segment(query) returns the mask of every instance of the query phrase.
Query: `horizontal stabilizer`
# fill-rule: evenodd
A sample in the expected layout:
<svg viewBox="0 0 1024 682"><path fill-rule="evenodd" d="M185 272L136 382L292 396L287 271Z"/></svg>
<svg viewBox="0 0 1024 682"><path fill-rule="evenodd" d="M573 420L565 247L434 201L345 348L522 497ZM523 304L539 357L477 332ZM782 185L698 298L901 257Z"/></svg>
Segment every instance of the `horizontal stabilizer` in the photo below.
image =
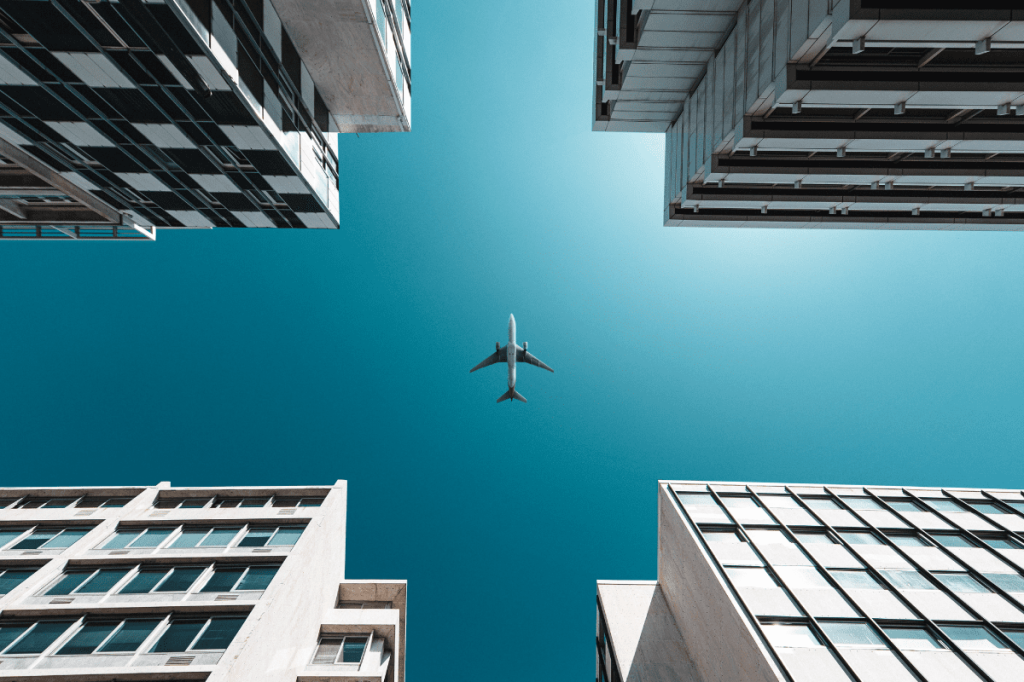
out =
<svg viewBox="0 0 1024 682"><path fill-rule="evenodd" d="M498 403L508 400L518 400L525 403L528 401L522 395L517 392L511 387L507 392L497 399Z"/></svg>

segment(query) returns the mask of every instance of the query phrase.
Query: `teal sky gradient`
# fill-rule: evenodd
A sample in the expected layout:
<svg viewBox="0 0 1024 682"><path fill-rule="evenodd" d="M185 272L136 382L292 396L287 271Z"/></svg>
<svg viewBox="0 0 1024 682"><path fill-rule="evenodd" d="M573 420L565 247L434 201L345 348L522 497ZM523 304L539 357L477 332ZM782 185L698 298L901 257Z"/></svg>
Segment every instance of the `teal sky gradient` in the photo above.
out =
<svg viewBox="0 0 1024 682"><path fill-rule="evenodd" d="M154 244L0 243L0 485L102 484L263 485L350 481L347 577L409 579L408 675L411 682L589 680L593 673L595 579L654 579L658 478L1021 487L1024 394L1024 238L1021 234L687 229L662 227L663 137L590 132L593 2L419 3L414 10L414 132L341 137L342 226L339 231L233 230L162 232ZM557 373L522 367L517 388L529 404L494 404L505 389L504 368L467 371L505 340L508 313L515 313L520 338Z"/></svg>

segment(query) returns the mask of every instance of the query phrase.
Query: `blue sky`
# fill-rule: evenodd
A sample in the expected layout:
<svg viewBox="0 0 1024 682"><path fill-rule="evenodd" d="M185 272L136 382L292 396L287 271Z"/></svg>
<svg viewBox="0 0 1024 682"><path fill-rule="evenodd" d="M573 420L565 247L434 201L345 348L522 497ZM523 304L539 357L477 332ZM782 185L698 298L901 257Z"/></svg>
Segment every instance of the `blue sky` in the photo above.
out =
<svg viewBox="0 0 1024 682"><path fill-rule="evenodd" d="M151 484L167 479L178 485L350 483L347 577L409 579L408 675L413 682L476 680L588 680L593 673L595 579L654 579L656 546L656 482L659 478L1022 487L1024 243L1020 234L685 229L661 227L663 141L660 136L590 132L593 3L420 3L414 11L414 132L341 137L342 226L339 231L228 230L161 233L153 244L5 243L0 246L0 451L4 485ZM518 388L529 404L494 404L506 387L502 367L467 372L505 338L508 313L516 314L520 338L557 373L521 367Z"/></svg>

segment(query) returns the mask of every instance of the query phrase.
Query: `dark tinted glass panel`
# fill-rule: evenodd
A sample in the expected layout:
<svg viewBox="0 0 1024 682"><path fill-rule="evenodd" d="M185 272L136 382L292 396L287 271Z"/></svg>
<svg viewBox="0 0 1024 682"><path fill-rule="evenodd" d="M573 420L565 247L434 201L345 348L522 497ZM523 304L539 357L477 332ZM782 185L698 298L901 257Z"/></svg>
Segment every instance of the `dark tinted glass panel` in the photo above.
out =
<svg viewBox="0 0 1024 682"><path fill-rule="evenodd" d="M267 588L279 568L273 565L272 567L251 567L245 577L239 585L237 589L242 590L263 590Z"/></svg>
<svg viewBox="0 0 1024 682"><path fill-rule="evenodd" d="M27 625L6 625L4 626L0 626L0 653L26 631L29 626Z"/></svg>
<svg viewBox="0 0 1024 682"><path fill-rule="evenodd" d="M117 508L124 507L130 500L130 498L113 498L106 501L103 505L103 507L112 508Z"/></svg>
<svg viewBox="0 0 1024 682"><path fill-rule="evenodd" d="M132 541L138 537L139 533L134 531L118 531L103 547L103 549L119 549L127 547Z"/></svg>
<svg viewBox="0 0 1024 682"><path fill-rule="evenodd" d="M127 569L104 569L99 572L79 589L79 592L86 593L104 593L108 591L129 572Z"/></svg>
<svg viewBox="0 0 1024 682"><path fill-rule="evenodd" d="M193 648L200 650L213 650L226 649L244 621L244 618L214 618L207 629L197 642Z"/></svg>
<svg viewBox="0 0 1024 682"><path fill-rule="evenodd" d="M121 628L99 651L105 652L135 652L146 638L161 621L154 619L152 620L126 621Z"/></svg>
<svg viewBox="0 0 1024 682"><path fill-rule="evenodd" d="M26 579L33 574L33 570L23 570L19 571L5 571L0 577L0 594L4 594L8 593L22 583Z"/></svg>
<svg viewBox="0 0 1024 682"><path fill-rule="evenodd" d="M142 572L130 581L126 587L121 590L121 593L134 594L147 593L154 588L166 574L166 571L154 571Z"/></svg>
<svg viewBox="0 0 1024 682"><path fill-rule="evenodd" d="M116 627L118 623L87 623L73 638L58 651L58 655L82 655L91 654Z"/></svg>
<svg viewBox="0 0 1024 682"><path fill-rule="evenodd" d="M187 529L173 542L172 547L179 548L189 548L194 547L204 538L208 531L207 529Z"/></svg>
<svg viewBox="0 0 1024 682"><path fill-rule="evenodd" d="M65 575L63 579L46 592L46 595L64 595L69 594L91 576L91 572L84 572L82 573L73 573Z"/></svg>
<svg viewBox="0 0 1024 682"><path fill-rule="evenodd" d="M193 498L184 500L181 504L181 508L201 508L205 506L209 500L208 498Z"/></svg>
<svg viewBox="0 0 1024 682"><path fill-rule="evenodd" d="M305 507L317 507L321 506L323 502L323 498L307 498L302 500L300 506Z"/></svg>
<svg viewBox="0 0 1024 682"><path fill-rule="evenodd" d="M933 538L940 544L947 547L971 547L972 545L967 540L960 536L952 535L933 535Z"/></svg>
<svg viewBox="0 0 1024 682"><path fill-rule="evenodd" d="M153 548L159 546L172 533L172 529L148 529L144 534L131 544L131 548Z"/></svg>
<svg viewBox="0 0 1024 682"><path fill-rule="evenodd" d="M342 650L342 663L356 663L360 662L362 654L366 644L366 638L362 638L346 637Z"/></svg>
<svg viewBox="0 0 1024 682"><path fill-rule="evenodd" d="M186 651L188 647L205 624L205 620L188 621L180 620L172 622L167 630L160 638L151 651L157 653L180 652Z"/></svg>
<svg viewBox="0 0 1024 682"><path fill-rule="evenodd" d="M22 550L29 549L37 549L57 535L57 531L38 531L33 533L13 546L11 549L18 549Z"/></svg>
<svg viewBox="0 0 1024 682"><path fill-rule="evenodd" d="M222 568L218 567L212 577L202 589L201 592L224 592L231 591L242 574L244 569L240 568Z"/></svg>
<svg viewBox="0 0 1024 682"><path fill-rule="evenodd" d="M59 636L65 632L72 623L71 621L61 621L57 622L37 622L30 632L9 650L5 654L36 654L40 653L53 643Z"/></svg>
<svg viewBox="0 0 1024 682"><path fill-rule="evenodd" d="M9 543L21 535L24 531L24 529L16 530L0 530L0 548Z"/></svg>
<svg viewBox="0 0 1024 682"><path fill-rule="evenodd" d="M207 547L226 547L238 533L239 528L217 528L212 531L200 542L200 546Z"/></svg>
<svg viewBox="0 0 1024 682"><path fill-rule="evenodd" d="M195 581L205 568L175 568L168 579L163 582L156 590L157 592L186 591Z"/></svg>

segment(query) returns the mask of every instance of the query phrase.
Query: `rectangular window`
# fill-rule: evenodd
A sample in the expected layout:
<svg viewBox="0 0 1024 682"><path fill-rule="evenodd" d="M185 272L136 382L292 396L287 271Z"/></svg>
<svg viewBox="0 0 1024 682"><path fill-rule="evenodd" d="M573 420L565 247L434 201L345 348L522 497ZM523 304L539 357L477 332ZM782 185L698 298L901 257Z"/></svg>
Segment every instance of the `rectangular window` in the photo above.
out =
<svg viewBox="0 0 1024 682"><path fill-rule="evenodd" d="M910 547L924 547L931 546L916 535L903 535L896 534L888 536L889 541L897 546Z"/></svg>
<svg viewBox="0 0 1024 682"><path fill-rule="evenodd" d="M322 505L324 498L308 498L286 497L275 497L273 500L273 507L278 508L311 507L318 507Z"/></svg>
<svg viewBox="0 0 1024 682"><path fill-rule="evenodd" d="M139 571L124 588L120 590L119 594L143 594L153 592L184 592L188 590L205 569L205 567L191 567L159 568L145 568Z"/></svg>
<svg viewBox="0 0 1024 682"><path fill-rule="evenodd" d="M787 587L799 589L816 589L828 588L832 587L816 568L808 566L777 566L776 571Z"/></svg>
<svg viewBox="0 0 1024 682"><path fill-rule="evenodd" d="M796 533L796 537L799 542L803 544L835 544L835 542L827 533Z"/></svg>
<svg viewBox="0 0 1024 682"><path fill-rule="evenodd" d="M238 566L224 565L215 567L215 572L200 592L224 592L248 590L265 590L278 570L279 566Z"/></svg>
<svg viewBox="0 0 1024 682"><path fill-rule="evenodd" d="M1014 631L1004 631L1004 634L1016 644L1020 647L1024 648L1024 631Z"/></svg>
<svg viewBox="0 0 1024 682"><path fill-rule="evenodd" d="M936 650L946 648L926 630L922 628L882 628L885 633L901 651Z"/></svg>
<svg viewBox="0 0 1024 682"><path fill-rule="evenodd" d="M35 569L27 570L8 570L0 569L0 595L7 594L18 586L35 572Z"/></svg>
<svg viewBox="0 0 1024 682"><path fill-rule="evenodd" d="M211 498L189 498L181 501L179 508L187 509L205 508L209 503Z"/></svg>
<svg viewBox="0 0 1024 682"><path fill-rule="evenodd" d="M832 622L823 621L819 624L825 633L838 647L849 648L861 647L880 648L886 648L885 643L868 623Z"/></svg>
<svg viewBox="0 0 1024 682"><path fill-rule="evenodd" d="M890 499L885 502L894 510L898 512L918 512L923 510L915 503L911 501L893 500Z"/></svg>
<svg viewBox="0 0 1024 682"><path fill-rule="evenodd" d="M1006 504L1016 510L1016 511L1024 513L1024 502L1006 502Z"/></svg>
<svg viewBox="0 0 1024 682"><path fill-rule="evenodd" d="M0 626L0 648L6 643L10 644L0 652L5 655L32 654L39 654L47 648L71 626L74 621L42 621L29 625ZM13 634L17 639L9 639Z"/></svg>
<svg viewBox="0 0 1024 682"><path fill-rule="evenodd" d="M730 497L726 496L721 498L724 506L733 509L758 509L760 507L754 499L750 497Z"/></svg>
<svg viewBox="0 0 1024 682"><path fill-rule="evenodd" d="M966 573L934 573L933 575L943 584L955 593L986 593L990 591L973 578Z"/></svg>
<svg viewBox="0 0 1024 682"><path fill-rule="evenodd" d="M801 508L796 499L789 495L767 494L760 497L766 507L780 509L787 508Z"/></svg>
<svg viewBox="0 0 1024 682"><path fill-rule="evenodd" d="M88 530L58 529L37 529L28 536L18 542L9 549L15 550L60 549L70 547L79 539L88 533Z"/></svg>
<svg viewBox="0 0 1024 682"><path fill-rule="evenodd" d="M956 627L951 625L939 628L963 650L995 650L1008 648L997 639L983 627L975 626Z"/></svg>
<svg viewBox="0 0 1024 682"><path fill-rule="evenodd" d="M867 532L839 532L840 536L852 545L880 545L884 543L872 534Z"/></svg>
<svg viewBox="0 0 1024 682"><path fill-rule="evenodd" d="M188 591L195 581L204 571L206 567L176 567L171 570L168 576L152 591L157 592L183 592Z"/></svg>
<svg viewBox="0 0 1024 682"><path fill-rule="evenodd" d="M226 649L244 621L245 617L216 617L211 619L195 618L174 619L150 651L152 653L174 653L201 650L209 650Z"/></svg>
<svg viewBox="0 0 1024 682"><path fill-rule="evenodd" d="M747 534L751 541L757 544L780 544L793 542L780 530L764 529L757 529L755 530L748 530Z"/></svg>
<svg viewBox="0 0 1024 682"><path fill-rule="evenodd" d="M1006 514L1007 512L994 504L986 503L973 503L971 506L977 511L983 514Z"/></svg>
<svg viewBox="0 0 1024 682"><path fill-rule="evenodd" d="M881 570L880 572L898 589L936 590L938 588L926 579L922 574L915 570Z"/></svg>
<svg viewBox="0 0 1024 682"><path fill-rule="evenodd" d="M89 497L87 496L78 502L75 508L117 508L124 507L132 498L119 498Z"/></svg>
<svg viewBox="0 0 1024 682"><path fill-rule="evenodd" d="M730 544L738 544L743 542L736 532L732 531L704 531L702 534L706 541L713 544L717 543Z"/></svg>
<svg viewBox="0 0 1024 682"><path fill-rule="evenodd" d="M1020 549L1021 547L1018 543L1008 538L980 538L987 545L995 549Z"/></svg>
<svg viewBox="0 0 1024 682"><path fill-rule="evenodd" d="M810 509L828 511L842 509L839 505L830 498L804 498L804 501Z"/></svg>
<svg viewBox="0 0 1024 682"><path fill-rule="evenodd" d="M20 529L0 529L0 549L3 549L7 545L11 543L25 533L27 529L25 527Z"/></svg>
<svg viewBox="0 0 1024 682"><path fill-rule="evenodd" d="M231 527L227 528L185 528L181 535L170 546L174 548L213 547L227 547L238 533L240 527Z"/></svg>
<svg viewBox="0 0 1024 682"><path fill-rule="evenodd" d="M1011 574L997 573L992 574L985 574L985 577L1004 591L1014 593L1024 593L1024 577L1015 573Z"/></svg>
<svg viewBox="0 0 1024 682"><path fill-rule="evenodd" d="M773 623L761 626L770 643L777 648L806 647L816 647L821 645L817 637L807 625Z"/></svg>
<svg viewBox="0 0 1024 682"><path fill-rule="evenodd" d="M351 663L360 664L369 639L367 635L347 635L349 636L323 637L317 647L312 664L317 665L327 665L341 663Z"/></svg>
<svg viewBox="0 0 1024 682"><path fill-rule="evenodd" d="M160 528L149 528L140 530L122 529L118 530L101 548L106 549L125 549L156 548L171 535L174 529Z"/></svg>
<svg viewBox="0 0 1024 682"><path fill-rule="evenodd" d="M695 493L677 492L676 494L681 504L686 505L716 506L718 504L710 493Z"/></svg>
<svg viewBox="0 0 1024 682"><path fill-rule="evenodd" d="M847 590L859 589L882 590L886 589L875 578L866 571L856 570L834 570L830 573L840 585Z"/></svg>
<svg viewBox="0 0 1024 682"><path fill-rule="evenodd" d="M943 546L951 548L962 547L973 547L973 545L960 535L951 535L933 534L932 536L934 540Z"/></svg>
<svg viewBox="0 0 1024 682"><path fill-rule="evenodd" d="M293 527L267 528L251 528L238 546L243 547L286 546L294 545L303 532L303 527Z"/></svg>

